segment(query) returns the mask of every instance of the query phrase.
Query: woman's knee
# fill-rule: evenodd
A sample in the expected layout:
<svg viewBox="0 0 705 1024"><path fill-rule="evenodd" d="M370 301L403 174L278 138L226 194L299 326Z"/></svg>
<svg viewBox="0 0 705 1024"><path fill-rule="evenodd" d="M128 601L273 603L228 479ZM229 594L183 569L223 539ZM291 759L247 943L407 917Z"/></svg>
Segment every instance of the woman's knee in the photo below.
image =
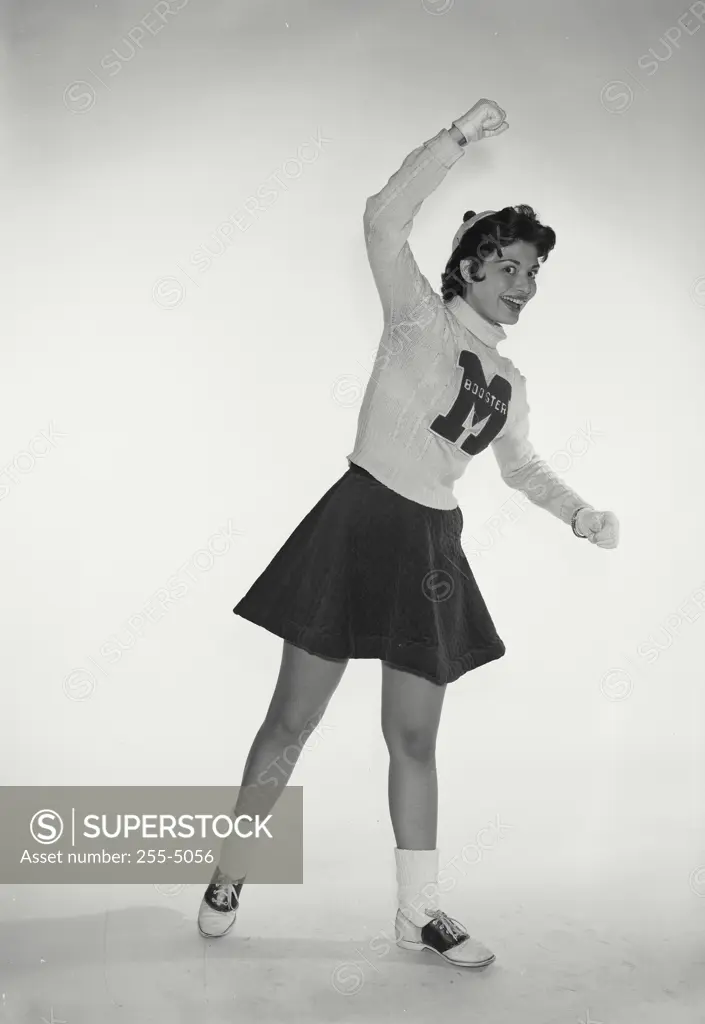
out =
<svg viewBox="0 0 705 1024"><path fill-rule="evenodd" d="M435 756L436 740L446 688L432 683L426 679L385 664L383 668L382 709L382 731L391 756L400 757L420 763L431 763Z"/></svg>
<svg viewBox="0 0 705 1024"><path fill-rule="evenodd" d="M384 733L385 740L391 757L401 757L424 764L432 762L435 758L436 744L436 731L421 727L406 727L404 728L385 728Z"/></svg>
<svg viewBox="0 0 705 1024"><path fill-rule="evenodd" d="M267 731L276 733L291 742L299 740L303 745L321 720L329 702L339 683L348 661L327 659L309 653L284 641L282 659L276 686L272 696L263 727Z"/></svg>
<svg viewBox="0 0 705 1024"><path fill-rule="evenodd" d="M307 712L302 708L288 703L283 706L274 705L269 710L262 727L272 739L276 738L282 747L298 746L300 749L304 746L320 722L325 709L321 708L313 713Z"/></svg>

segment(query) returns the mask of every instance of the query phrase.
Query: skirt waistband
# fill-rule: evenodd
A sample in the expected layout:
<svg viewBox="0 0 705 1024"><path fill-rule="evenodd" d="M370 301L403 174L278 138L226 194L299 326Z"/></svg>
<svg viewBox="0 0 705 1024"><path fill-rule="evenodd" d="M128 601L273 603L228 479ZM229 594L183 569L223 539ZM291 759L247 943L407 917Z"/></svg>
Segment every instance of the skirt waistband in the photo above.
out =
<svg viewBox="0 0 705 1024"><path fill-rule="evenodd" d="M447 518L460 519L462 529L463 515L459 505L457 505L452 509L439 509L414 500L406 497L400 494L388 485L381 481L367 470L354 462L349 461L348 466L348 472L365 478L373 482L399 499L412 505L419 509L424 510L425 514L435 518Z"/></svg>

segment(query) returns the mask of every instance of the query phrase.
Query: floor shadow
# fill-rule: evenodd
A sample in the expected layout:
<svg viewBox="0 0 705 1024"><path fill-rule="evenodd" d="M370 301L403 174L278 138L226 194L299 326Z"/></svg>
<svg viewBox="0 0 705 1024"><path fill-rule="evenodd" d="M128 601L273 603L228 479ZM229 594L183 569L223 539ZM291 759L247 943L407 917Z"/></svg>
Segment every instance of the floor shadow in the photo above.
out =
<svg viewBox="0 0 705 1024"><path fill-rule="evenodd" d="M188 916L175 908L160 906L139 906L71 917L21 920L0 922L0 959L12 968L12 973L36 970L43 961L55 968L73 968L111 963L160 961L166 958L199 959L205 955L212 959L237 957L241 961L310 960L330 963L332 967L339 964L367 963L372 972L376 961L402 965L417 964L421 956L425 964L447 970L453 968L432 952L410 954L397 948L389 931L375 938L352 938L348 940L284 937L255 937L236 930L222 938L206 939L198 932L195 916Z"/></svg>

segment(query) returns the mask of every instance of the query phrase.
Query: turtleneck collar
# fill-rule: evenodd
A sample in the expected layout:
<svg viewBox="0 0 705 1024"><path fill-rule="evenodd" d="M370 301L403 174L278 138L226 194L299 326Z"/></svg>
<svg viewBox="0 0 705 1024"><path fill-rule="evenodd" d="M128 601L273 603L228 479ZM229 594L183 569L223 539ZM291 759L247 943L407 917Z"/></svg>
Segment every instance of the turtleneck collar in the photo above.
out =
<svg viewBox="0 0 705 1024"><path fill-rule="evenodd" d="M447 307L460 322L476 337L489 347L496 349L499 341L506 339L506 333L500 324L491 323L483 317L460 296L456 295L447 303Z"/></svg>

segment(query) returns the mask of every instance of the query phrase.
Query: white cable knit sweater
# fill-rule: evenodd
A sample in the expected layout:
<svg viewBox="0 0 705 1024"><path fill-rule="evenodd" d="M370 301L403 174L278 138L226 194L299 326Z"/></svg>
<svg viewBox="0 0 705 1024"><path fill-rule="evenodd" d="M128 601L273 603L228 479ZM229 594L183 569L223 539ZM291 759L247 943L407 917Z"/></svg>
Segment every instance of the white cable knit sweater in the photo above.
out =
<svg viewBox="0 0 705 1024"><path fill-rule="evenodd" d="M506 337L503 327L486 320L458 296L446 304L420 272L407 240L420 207L466 150L445 130L409 154L381 192L367 200L364 225L368 257L383 307L384 330L360 409L354 450L346 457L402 496L435 509L455 509L458 504L452 487L474 457L491 444L505 482L568 524L576 508L589 504L562 482L538 456L530 443L526 381L511 361L497 353L498 342Z"/></svg>

